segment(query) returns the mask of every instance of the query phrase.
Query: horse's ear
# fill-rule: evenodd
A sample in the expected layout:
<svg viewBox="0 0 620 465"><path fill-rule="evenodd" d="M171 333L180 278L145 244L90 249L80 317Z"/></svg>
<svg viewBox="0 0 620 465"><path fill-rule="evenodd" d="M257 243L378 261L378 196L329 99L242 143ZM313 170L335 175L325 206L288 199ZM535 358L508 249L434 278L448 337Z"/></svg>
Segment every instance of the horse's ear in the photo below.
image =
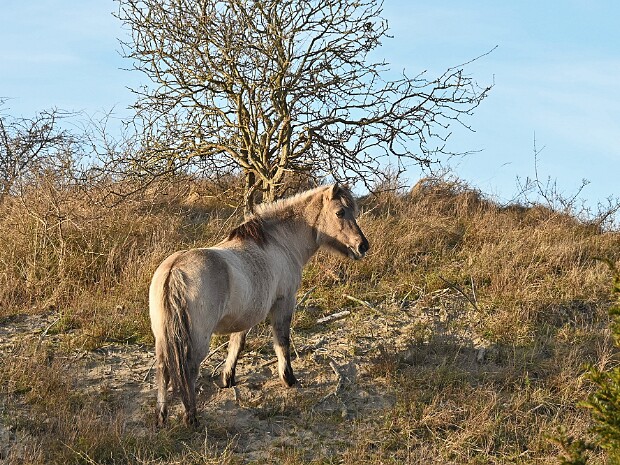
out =
<svg viewBox="0 0 620 465"><path fill-rule="evenodd" d="M334 183L336 184L332 185L329 191L330 199L335 199L339 197L340 190L341 188L339 183Z"/></svg>

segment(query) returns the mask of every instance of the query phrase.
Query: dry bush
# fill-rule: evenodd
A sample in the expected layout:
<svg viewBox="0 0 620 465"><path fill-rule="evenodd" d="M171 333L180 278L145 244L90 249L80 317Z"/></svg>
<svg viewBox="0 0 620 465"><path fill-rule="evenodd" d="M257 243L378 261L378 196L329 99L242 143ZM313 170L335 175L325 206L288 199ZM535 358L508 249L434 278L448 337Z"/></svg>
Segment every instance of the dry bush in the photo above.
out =
<svg viewBox="0 0 620 465"><path fill-rule="evenodd" d="M0 316L18 313L37 313L55 309L63 313L65 329L88 328L86 337L89 348L105 340L132 340L150 338L146 311L148 284L153 271L164 258L175 250L214 242L223 236L233 210L208 194L206 183L188 183L187 179L159 183L123 199L111 192L133 190L127 185L62 186L52 174L40 178L19 196L10 198L0 206L0 230L5 246L0 251Z"/></svg>

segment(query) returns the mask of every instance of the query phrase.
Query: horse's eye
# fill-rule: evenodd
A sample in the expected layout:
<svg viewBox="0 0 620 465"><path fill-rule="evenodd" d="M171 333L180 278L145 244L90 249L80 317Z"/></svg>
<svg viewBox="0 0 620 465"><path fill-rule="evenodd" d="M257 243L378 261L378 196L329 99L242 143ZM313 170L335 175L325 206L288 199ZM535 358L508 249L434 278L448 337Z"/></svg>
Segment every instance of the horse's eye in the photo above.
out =
<svg viewBox="0 0 620 465"><path fill-rule="evenodd" d="M336 212L336 216L339 218L343 218L345 214L345 213L344 209L341 209Z"/></svg>

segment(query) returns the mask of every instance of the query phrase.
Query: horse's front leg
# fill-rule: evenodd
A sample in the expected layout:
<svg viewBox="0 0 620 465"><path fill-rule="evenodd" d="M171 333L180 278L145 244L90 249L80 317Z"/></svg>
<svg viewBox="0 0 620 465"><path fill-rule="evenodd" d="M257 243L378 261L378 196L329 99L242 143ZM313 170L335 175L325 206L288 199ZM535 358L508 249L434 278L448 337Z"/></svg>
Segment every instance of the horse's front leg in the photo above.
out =
<svg viewBox="0 0 620 465"><path fill-rule="evenodd" d="M222 385L227 388L235 385L235 376L236 366L239 355L245 344L247 331L240 331L242 332L231 333L229 341L228 354L224 368L222 372Z"/></svg>
<svg viewBox="0 0 620 465"><path fill-rule="evenodd" d="M274 347L278 360L278 366L279 378L285 386L290 387L298 382L293 373L290 357L290 327L295 304L295 298L279 298L272 308L270 313L270 317L274 341Z"/></svg>

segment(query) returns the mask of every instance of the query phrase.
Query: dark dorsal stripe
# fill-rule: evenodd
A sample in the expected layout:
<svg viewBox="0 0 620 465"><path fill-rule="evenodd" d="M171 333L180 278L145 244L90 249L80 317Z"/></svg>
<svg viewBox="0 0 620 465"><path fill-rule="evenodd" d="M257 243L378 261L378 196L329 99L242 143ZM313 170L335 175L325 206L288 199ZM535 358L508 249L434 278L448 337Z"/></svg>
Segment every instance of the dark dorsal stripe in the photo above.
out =
<svg viewBox="0 0 620 465"><path fill-rule="evenodd" d="M228 240L238 239L243 240L250 239L255 241L258 245L263 246L266 242L266 237L262 221L258 218L253 218L238 226L229 233Z"/></svg>

